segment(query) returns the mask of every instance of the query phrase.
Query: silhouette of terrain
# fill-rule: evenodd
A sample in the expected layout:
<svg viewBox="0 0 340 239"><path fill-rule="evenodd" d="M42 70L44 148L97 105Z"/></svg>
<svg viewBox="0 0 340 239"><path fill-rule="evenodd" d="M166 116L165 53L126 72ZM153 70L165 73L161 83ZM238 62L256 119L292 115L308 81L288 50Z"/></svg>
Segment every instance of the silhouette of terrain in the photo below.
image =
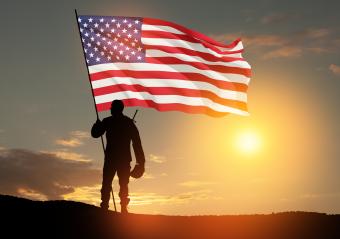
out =
<svg viewBox="0 0 340 239"><path fill-rule="evenodd" d="M326 239L331 238L340 238L340 215L329 215L321 213L305 212L290 212L261 215L219 216L171 216L130 214L125 216L111 211L106 212L97 207L83 203L70 201L36 201L10 196L0 195L0 218L1 238L109 238L136 238L141 239L148 238L159 239L202 238L210 239L215 238L256 238L286 239L297 238L301 239L314 238Z"/></svg>

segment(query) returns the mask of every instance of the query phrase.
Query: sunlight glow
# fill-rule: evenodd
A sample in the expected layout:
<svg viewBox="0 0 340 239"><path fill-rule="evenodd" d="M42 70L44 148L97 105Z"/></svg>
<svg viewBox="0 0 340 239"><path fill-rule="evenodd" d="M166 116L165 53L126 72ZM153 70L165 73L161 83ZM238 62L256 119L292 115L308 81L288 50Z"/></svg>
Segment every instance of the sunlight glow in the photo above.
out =
<svg viewBox="0 0 340 239"><path fill-rule="evenodd" d="M259 136L255 132L249 131L245 131L247 132L243 132L239 135L238 136L236 142L237 149L241 152L247 154L253 154L258 151L261 145L261 141Z"/></svg>

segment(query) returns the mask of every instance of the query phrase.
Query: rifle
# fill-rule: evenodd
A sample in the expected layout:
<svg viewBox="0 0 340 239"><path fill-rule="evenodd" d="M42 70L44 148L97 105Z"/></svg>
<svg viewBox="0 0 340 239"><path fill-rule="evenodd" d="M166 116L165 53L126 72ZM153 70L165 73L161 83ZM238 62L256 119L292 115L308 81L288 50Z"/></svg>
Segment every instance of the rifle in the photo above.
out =
<svg viewBox="0 0 340 239"><path fill-rule="evenodd" d="M137 113L138 113L138 109L137 109L134 114L132 119L135 124L137 122L134 120Z"/></svg>

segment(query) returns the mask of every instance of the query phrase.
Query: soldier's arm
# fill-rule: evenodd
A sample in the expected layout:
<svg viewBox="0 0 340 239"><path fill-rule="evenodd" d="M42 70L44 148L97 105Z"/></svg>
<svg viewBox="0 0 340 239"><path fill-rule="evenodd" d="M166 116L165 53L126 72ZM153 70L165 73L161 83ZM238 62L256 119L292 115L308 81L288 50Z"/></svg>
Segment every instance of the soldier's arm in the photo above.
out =
<svg viewBox="0 0 340 239"><path fill-rule="evenodd" d="M145 157L141 142L140 136L137 128L133 122L132 123L132 140L133 148L135 153L136 161L137 164L142 165L144 166L145 162Z"/></svg>
<svg viewBox="0 0 340 239"><path fill-rule="evenodd" d="M98 119L94 124L92 127L91 132L91 136L95 138L97 138L101 136L105 133L105 126L104 122L103 122Z"/></svg>

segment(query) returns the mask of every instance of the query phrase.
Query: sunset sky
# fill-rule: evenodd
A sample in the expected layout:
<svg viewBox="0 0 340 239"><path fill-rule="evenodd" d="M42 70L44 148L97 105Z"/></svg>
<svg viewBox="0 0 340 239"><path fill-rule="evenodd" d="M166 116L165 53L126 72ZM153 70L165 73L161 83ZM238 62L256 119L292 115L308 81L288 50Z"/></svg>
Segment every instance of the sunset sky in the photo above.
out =
<svg viewBox="0 0 340 239"><path fill-rule="evenodd" d="M153 109L140 108L136 118L146 157L146 173L142 179L130 181L131 200L130 211L136 213L182 215L215 214L246 214L288 211L314 211L340 214L340 26L340 1L276 1L272 0L206 1L88 1L12 1L2 2L0 8L1 32L0 143L0 193L45 200L62 199L74 200L99 205L103 153L100 140L91 138L89 132L96 117L74 13L75 8L83 15L135 16L157 18L175 22L208 35L219 41L227 43L241 37L245 48L244 57L251 65L253 74L248 93L248 105L250 116L246 117L231 114L221 118L178 112L159 112ZM136 108L127 108L124 114L132 116ZM114 187L117 199L118 184L115 180ZM108 116L108 111L100 114L101 119Z"/></svg>

